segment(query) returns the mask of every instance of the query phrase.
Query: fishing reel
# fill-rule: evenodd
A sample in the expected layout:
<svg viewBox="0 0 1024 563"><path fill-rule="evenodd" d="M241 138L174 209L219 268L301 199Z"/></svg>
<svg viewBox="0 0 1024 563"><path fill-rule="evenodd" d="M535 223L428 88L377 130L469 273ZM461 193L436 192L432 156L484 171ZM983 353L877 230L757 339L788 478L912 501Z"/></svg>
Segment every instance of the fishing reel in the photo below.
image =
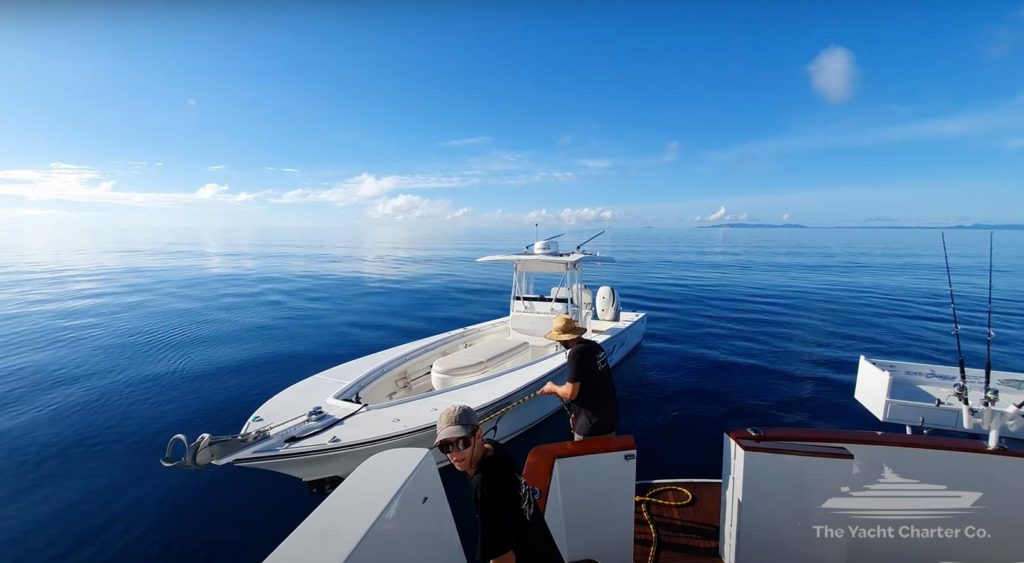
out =
<svg viewBox="0 0 1024 563"><path fill-rule="evenodd" d="M968 387L966 383L962 382L958 382L953 385L953 394L959 400L963 403L967 397L968 393Z"/></svg>
<svg viewBox="0 0 1024 563"><path fill-rule="evenodd" d="M973 428L974 421L973 417L975 413L971 407L969 401L968 393L969 389L967 383L960 381L953 384L953 395L961 402L962 418L962 424L965 429L969 430Z"/></svg>

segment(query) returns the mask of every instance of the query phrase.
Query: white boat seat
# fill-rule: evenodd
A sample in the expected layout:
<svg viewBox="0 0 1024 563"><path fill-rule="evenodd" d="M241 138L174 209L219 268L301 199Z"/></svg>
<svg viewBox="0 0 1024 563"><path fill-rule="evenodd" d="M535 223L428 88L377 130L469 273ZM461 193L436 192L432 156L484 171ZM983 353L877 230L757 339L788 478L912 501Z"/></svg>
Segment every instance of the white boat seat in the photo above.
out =
<svg viewBox="0 0 1024 563"><path fill-rule="evenodd" d="M431 367L431 380L435 389L442 389L463 383L471 379L510 365L522 357L530 355L530 346L527 342L505 339L484 341L436 360Z"/></svg>

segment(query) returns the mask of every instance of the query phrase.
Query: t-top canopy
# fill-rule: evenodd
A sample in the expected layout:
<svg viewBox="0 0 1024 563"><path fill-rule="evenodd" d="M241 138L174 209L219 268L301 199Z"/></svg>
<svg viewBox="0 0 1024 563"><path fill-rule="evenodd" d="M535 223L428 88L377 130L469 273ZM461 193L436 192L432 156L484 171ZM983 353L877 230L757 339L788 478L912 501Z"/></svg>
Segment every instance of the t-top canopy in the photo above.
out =
<svg viewBox="0 0 1024 563"><path fill-rule="evenodd" d="M614 263L615 261L612 257L580 252L554 255L542 255L525 253L486 256L475 260L479 262L513 262L518 270L532 272L562 272L577 263Z"/></svg>

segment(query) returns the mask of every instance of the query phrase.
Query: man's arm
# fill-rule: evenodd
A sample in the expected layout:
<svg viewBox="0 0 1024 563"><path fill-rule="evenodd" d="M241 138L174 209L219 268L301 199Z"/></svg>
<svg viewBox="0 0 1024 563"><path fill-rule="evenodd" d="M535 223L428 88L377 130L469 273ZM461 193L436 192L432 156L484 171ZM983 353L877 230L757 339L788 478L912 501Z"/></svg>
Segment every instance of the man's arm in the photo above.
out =
<svg viewBox="0 0 1024 563"><path fill-rule="evenodd" d="M506 553L496 558L491 559L491 563L515 563L516 559L515 556L514 551L511 550Z"/></svg>
<svg viewBox="0 0 1024 563"><path fill-rule="evenodd" d="M580 384L579 382L568 382L562 385L557 385L553 382L550 381L538 392L543 395L556 395L564 400L574 400L578 395Z"/></svg>

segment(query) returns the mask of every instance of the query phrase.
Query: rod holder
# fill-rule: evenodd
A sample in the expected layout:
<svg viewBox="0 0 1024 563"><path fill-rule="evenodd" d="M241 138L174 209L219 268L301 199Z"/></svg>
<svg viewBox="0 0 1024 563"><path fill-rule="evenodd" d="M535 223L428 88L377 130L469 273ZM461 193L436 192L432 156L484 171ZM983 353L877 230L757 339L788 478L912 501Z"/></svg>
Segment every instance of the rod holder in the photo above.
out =
<svg viewBox="0 0 1024 563"><path fill-rule="evenodd" d="M1000 446L1000 432L1002 424L1002 412L998 411L994 411L992 414L992 423L989 430L989 435L987 443L987 447L991 450L998 449Z"/></svg>
<svg viewBox="0 0 1024 563"><path fill-rule="evenodd" d="M961 403L962 415L962 423L964 428L968 430L972 429L974 425L973 412L969 404L965 403Z"/></svg>

